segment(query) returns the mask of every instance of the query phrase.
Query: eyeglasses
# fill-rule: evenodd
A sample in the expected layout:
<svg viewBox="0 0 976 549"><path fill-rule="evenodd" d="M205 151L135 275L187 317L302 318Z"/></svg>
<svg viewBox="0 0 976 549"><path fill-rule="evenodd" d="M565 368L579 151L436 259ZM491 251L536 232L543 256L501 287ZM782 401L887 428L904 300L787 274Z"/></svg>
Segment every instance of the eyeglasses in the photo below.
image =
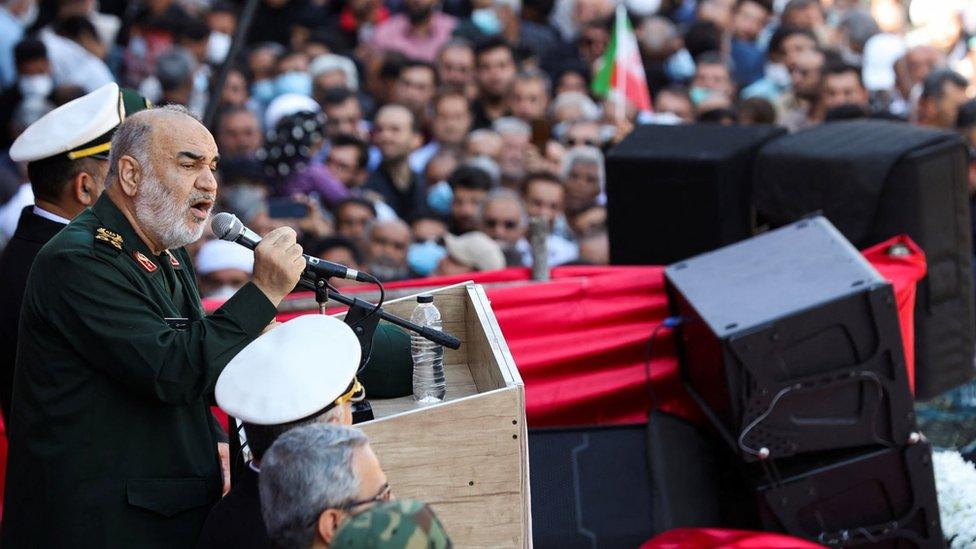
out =
<svg viewBox="0 0 976 549"><path fill-rule="evenodd" d="M392 490L389 483L384 483L379 492L374 497L362 500L355 500L337 507L337 509L348 511L360 506L377 504L390 501L392 498Z"/></svg>
<svg viewBox="0 0 976 549"><path fill-rule="evenodd" d="M514 229L518 226L518 222L513 220L503 220L487 218L483 221L485 225L490 228L494 228L500 225L506 229L510 230Z"/></svg>
<svg viewBox="0 0 976 549"><path fill-rule="evenodd" d="M600 145L598 143L590 139L580 139L568 138L565 140L565 144L571 147L580 146L586 146L597 147Z"/></svg>
<svg viewBox="0 0 976 549"><path fill-rule="evenodd" d="M367 505L372 506L376 504L387 502L391 500L393 496L392 489L388 483L384 483L379 492L374 497L362 500L354 500L350 502L333 507L327 507L326 509L331 508L352 513L351 510L361 506ZM306 524L306 526L312 526L317 522L321 512L312 517Z"/></svg>

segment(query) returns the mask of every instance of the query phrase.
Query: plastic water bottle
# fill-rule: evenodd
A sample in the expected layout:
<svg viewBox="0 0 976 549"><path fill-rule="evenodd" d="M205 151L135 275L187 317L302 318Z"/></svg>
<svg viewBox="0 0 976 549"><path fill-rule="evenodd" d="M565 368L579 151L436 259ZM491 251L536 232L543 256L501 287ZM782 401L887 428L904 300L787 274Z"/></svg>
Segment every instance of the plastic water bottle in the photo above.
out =
<svg viewBox="0 0 976 549"><path fill-rule="evenodd" d="M415 400L422 406L439 403L445 399L446 385L443 364L443 347L419 335L411 332L411 350L413 362L413 390ZM411 321L422 326L442 331L442 321L440 313L433 303L433 295L425 294L417 297L418 303L411 316Z"/></svg>

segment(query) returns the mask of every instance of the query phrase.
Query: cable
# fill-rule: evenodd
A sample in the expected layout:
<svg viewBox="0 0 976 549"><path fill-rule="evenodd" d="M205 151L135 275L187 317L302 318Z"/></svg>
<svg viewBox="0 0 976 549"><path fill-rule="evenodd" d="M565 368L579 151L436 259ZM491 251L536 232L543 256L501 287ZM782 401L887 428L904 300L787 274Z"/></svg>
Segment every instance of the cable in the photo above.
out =
<svg viewBox="0 0 976 549"><path fill-rule="evenodd" d="M649 337L645 351L645 358L644 362L645 368L645 380L648 392L649 406L649 411L657 408L658 399L653 388L651 373L651 361L653 354L653 344L659 332L664 328L668 328L672 329L678 326L683 322L683 318L679 316L672 316L666 318L654 327Z"/></svg>

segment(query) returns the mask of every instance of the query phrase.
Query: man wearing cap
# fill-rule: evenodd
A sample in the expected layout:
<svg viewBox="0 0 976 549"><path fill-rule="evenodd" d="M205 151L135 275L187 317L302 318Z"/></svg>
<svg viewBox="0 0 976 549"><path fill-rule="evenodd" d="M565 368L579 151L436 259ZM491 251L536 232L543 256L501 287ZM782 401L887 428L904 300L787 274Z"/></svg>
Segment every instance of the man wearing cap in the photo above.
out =
<svg viewBox="0 0 976 549"><path fill-rule="evenodd" d="M500 245L482 232L472 231L459 236L445 234L445 247L448 254L439 262L435 274L444 276L501 269L507 265Z"/></svg>
<svg viewBox="0 0 976 549"><path fill-rule="evenodd" d="M280 435L301 426L318 423L348 425L352 423L352 403L364 398L364 390L356 375L361 356L360 343L350 327L337 319L321 315L306 315L284 323L252 342L231 361L218 378L215 393L218 405L231 416L240 419L252 459L241 471L231 491L211 511L197 546L201 548L270 548L271 544L262 518L258 484L262 456ZM374 338L372 355L365 379L375 379L376 396L404 397L411 392L410 336L393 325L379 324Z"/></svg>
<svg viewBox="0 0 976 549"><path fill-rule="evenodd" d="M35 203L22 211L16 231L0 257L0 405L5 419L9 420L15 355L17 346L18 321L29 269L41 247L76 216L96 201L101 194L108 167L109 142L115 129L126 116L147 107L145 99L112 83L62 106L49 113L27 128L14 143L9 152L13 160L26 163Z"/></svg>
<svg viewBox="0 0 976 549"><path fill-rule="evenodd" d="M334 549L411 549L417 548L434 549L450 549L453 545L440 521L429 506L420 501L407 499L403 499L383 503L359 513L344 523L338 531L330 547Z"/></svg>
<svg viewBox="0 0 976 549"><path fill-rule="evenodd" d="M351 402L364 396L362 387L356 378L361 352L358 340L351 328L339 320L325 315L305 315L282 324L252 342L231 361L218 378L215 393L218 405L231 416L241 421L252 459L240 472L231 491L211 510L197 547L267 548L271 546L261 515L258 481L262 456L279 436L296 427L313 423L352 424Z"/></svg>
<svg viewBox="0 0 976 549"><path fill-rule="evenodd" d="M9 436L9 453L2 534L3 547L188 547L196 543L210 507L220 499L222 484L217 427L210 410L215 382L226 364L274 319L278 303L296 286L305 264L294 230L285 227L269 232L256 248L252 280L211 315L204 315L186 245L199 239L208 223L218 186L213 174L219 158L210 132L182 107L170 106L137 112L121 123L113 136L104 194L41 249L30 272L22 309Z"/></svg>

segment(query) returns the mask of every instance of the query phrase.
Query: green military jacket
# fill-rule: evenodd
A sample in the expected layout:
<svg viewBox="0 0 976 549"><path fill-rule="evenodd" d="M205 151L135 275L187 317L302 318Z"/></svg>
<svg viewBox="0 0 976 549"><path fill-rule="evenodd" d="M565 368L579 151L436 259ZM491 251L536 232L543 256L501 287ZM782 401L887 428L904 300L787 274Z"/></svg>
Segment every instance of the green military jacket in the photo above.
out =
<svg viewBox="0 0 976 549"><path fill-rule="evenodd" d="M10 445L2 533L3 547L192 547L209 510L220 496L221 479L216 448L218 429L209 410L216 378L229 360L274 319L276 308L254 284L247 284L213 314L205 317L196 288L189 254L181 249L154 256L107 195L89 208L40 250L29 277L21 320L12 412L8 427Z"/></svg>

